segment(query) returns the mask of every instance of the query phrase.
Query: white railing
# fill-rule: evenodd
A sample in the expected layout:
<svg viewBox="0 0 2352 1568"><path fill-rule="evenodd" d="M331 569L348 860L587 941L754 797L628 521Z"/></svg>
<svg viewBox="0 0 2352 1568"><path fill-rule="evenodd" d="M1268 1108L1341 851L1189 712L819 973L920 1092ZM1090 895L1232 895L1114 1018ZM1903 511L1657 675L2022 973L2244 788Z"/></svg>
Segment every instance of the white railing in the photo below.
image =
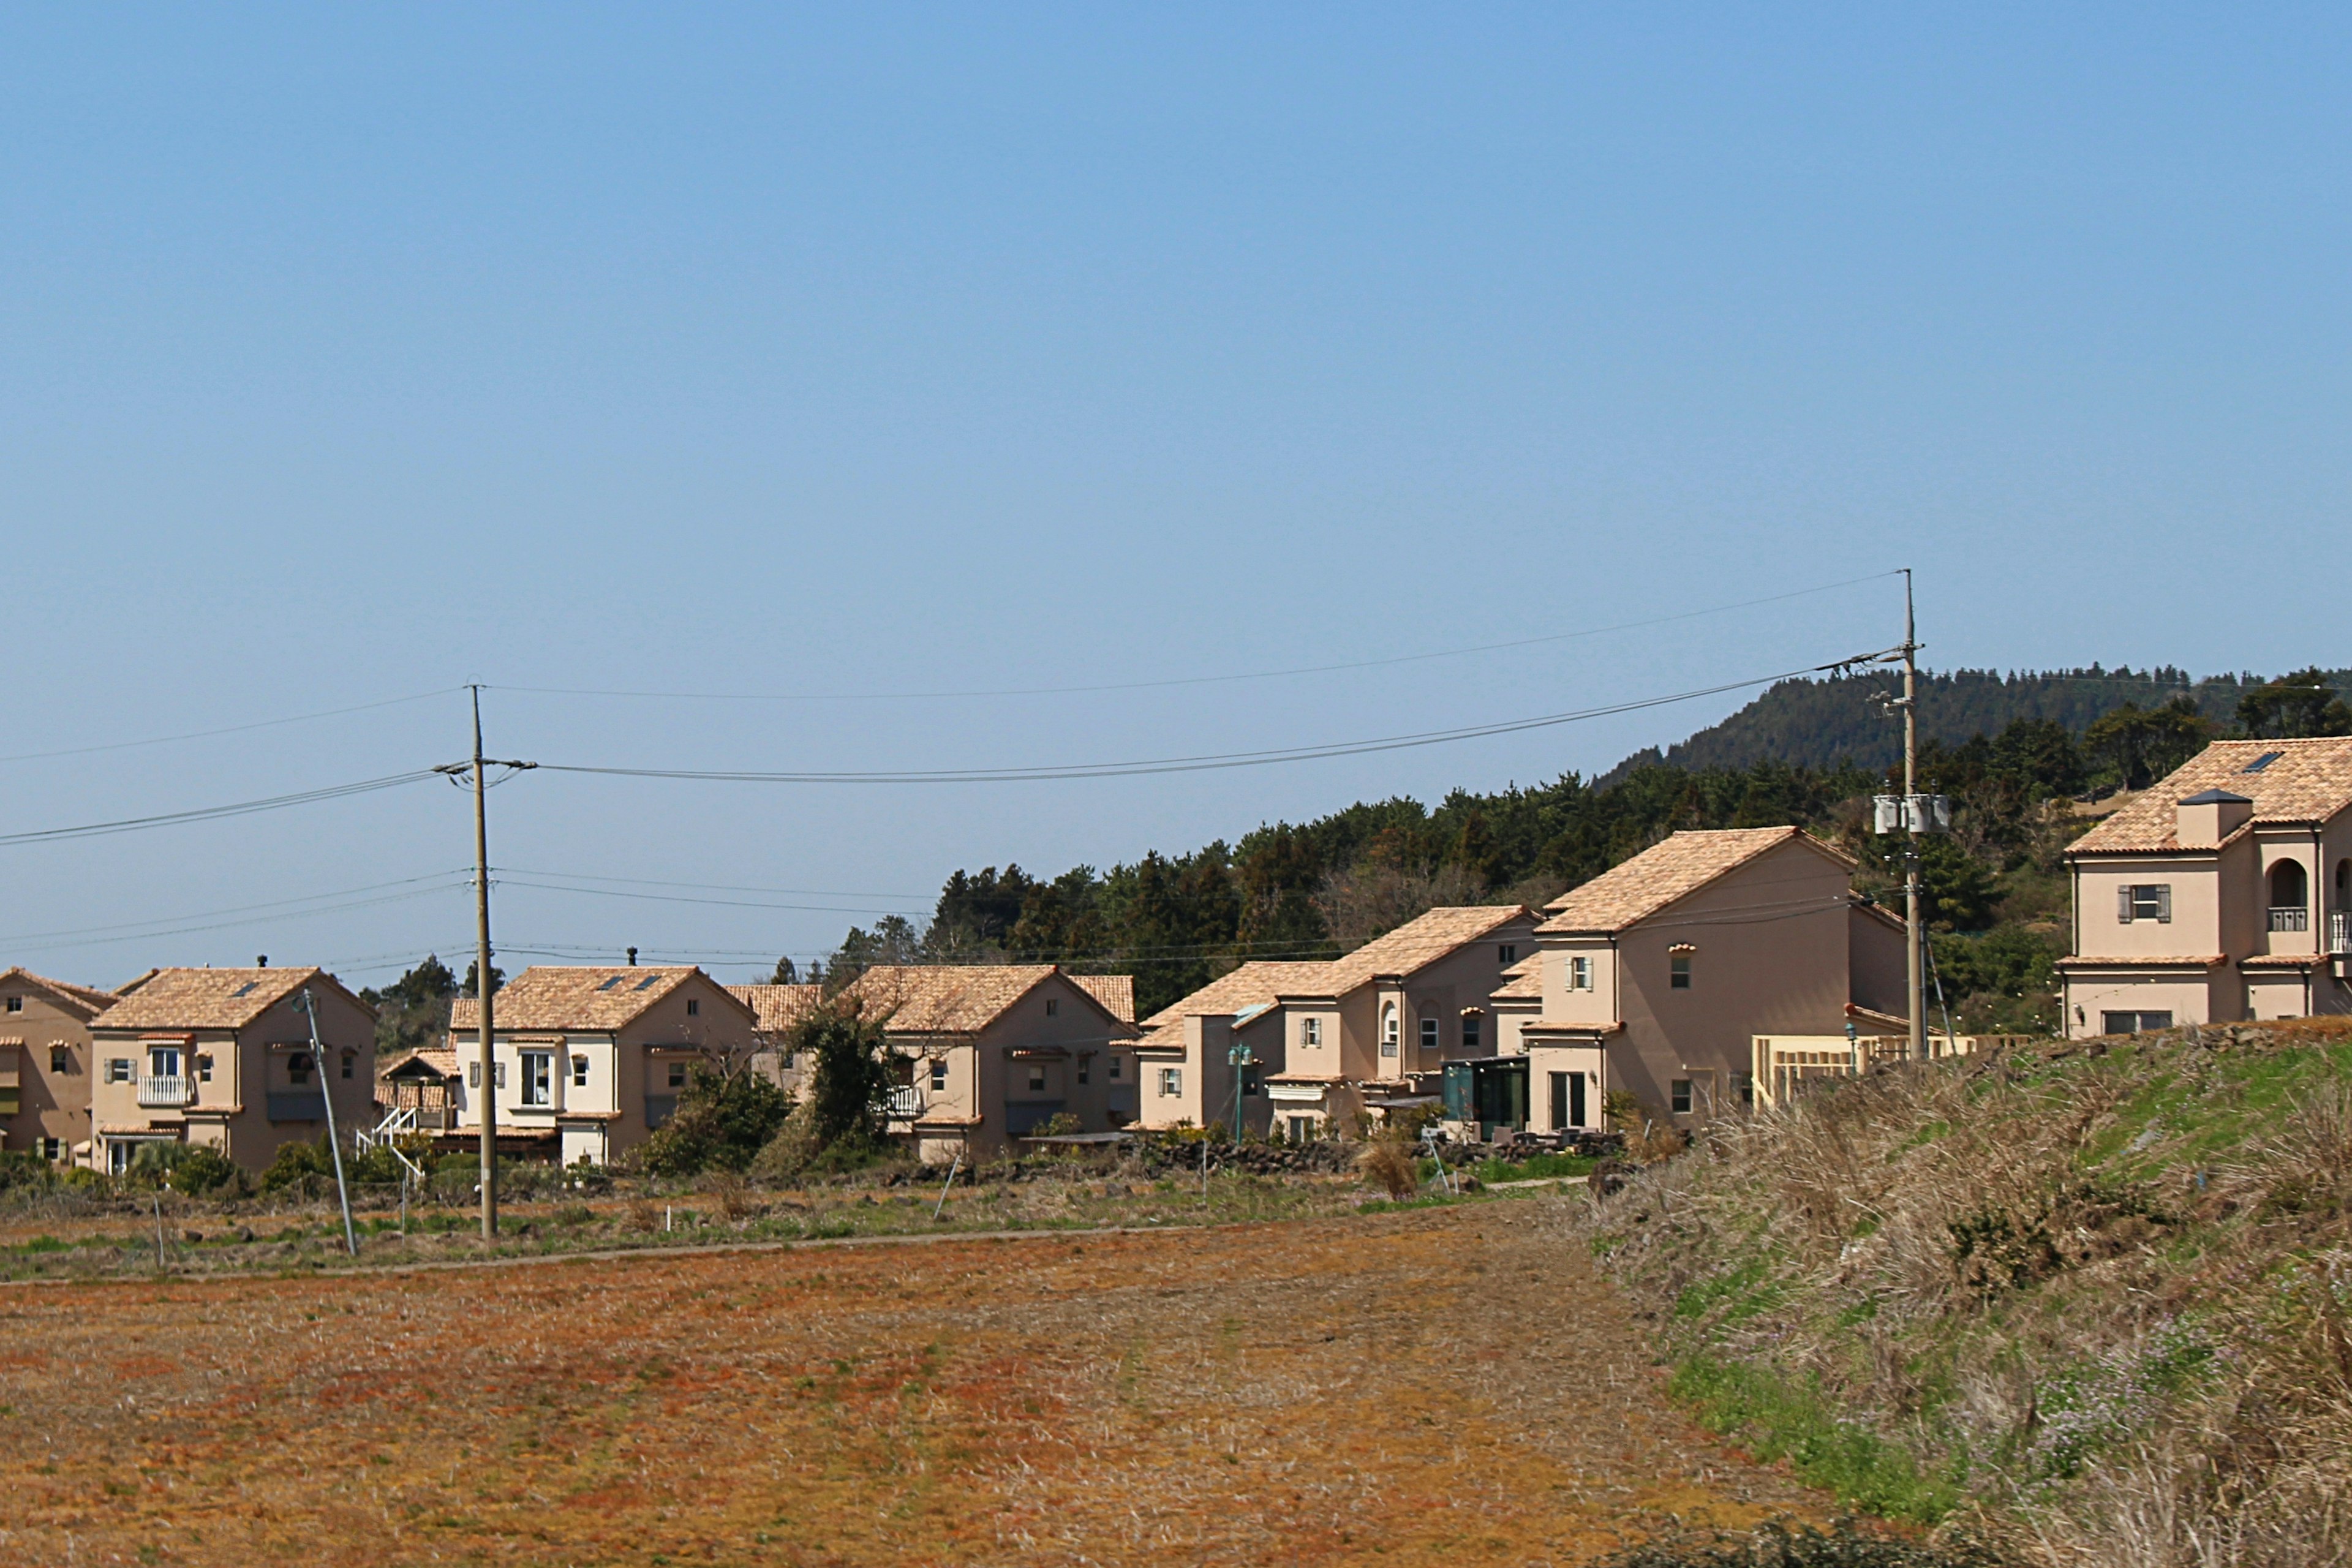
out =
<svg viewBox="0 0 2352 1568"><path fill-rule="evenodd" d="M2300 932L2308 930L2308 909L2301 906L2274 906L2268 909L2268 930L2273 932Z"/></svg>
<svg viewBox="0 0 2352 1568"><path fill-rule="evenodd" d="M2352 911L2335 911L2328 914L2327 935L2327 951L2332 953L2352 953Z"/></svg>
<svg viewBox="0 0 2352 1568"><path fill-rule="evenodd" d="M895 1086L890 1091L888 1099L888 1114L895 1119L912 1119L919 1116L925 1109L924 1092L916 1085Z"/></svg>
<svg viewBox="0 0 2352 1568"><path fill-rule="evenodd" d="M137 1082L137 1101L140 1106L152 1108L177 1108L193 1104L197 1099L195 1079L186 1075L161 1076L142 1075Z"/></svg>
<svg viewBox="0 0 2352 1568"><path fill-rule="evenodd" d="M363 1153L380 1143L386 1143L398 1135L415 1131L417 1127L417 1112L414 1107L396 1107L389 1111L373 1129L358 1131L354 1136L355 1146Z"/></svg>

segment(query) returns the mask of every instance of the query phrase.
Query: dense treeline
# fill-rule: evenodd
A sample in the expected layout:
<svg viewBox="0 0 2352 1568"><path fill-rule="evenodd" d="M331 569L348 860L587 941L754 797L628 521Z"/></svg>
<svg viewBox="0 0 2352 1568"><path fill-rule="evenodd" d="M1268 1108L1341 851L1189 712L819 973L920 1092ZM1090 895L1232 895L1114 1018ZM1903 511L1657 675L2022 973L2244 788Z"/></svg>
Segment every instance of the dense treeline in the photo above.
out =
<svg viewBox="0 0 2352 1568"><path fill-rule="evenodd" d="M872 963L1030 961L1136 976L1139 1008L1147 1016L1246 959L1332 957L1438 903L1545 901L1680 829L1799 825L1839 844L1862 861L1861 888L1891 904L1899 883L1898 846L1870 832L1869 795L1899 785L1885 770L1840 759L1817 766L1766 755L1713 766L1641 760L1600 782L1568 773L1551 784L1481 795L1457 790L1433 808L1406 798L1360 804L1305 824L1280 823L1179 856L1154 852L1103 873L1085 865L1045 879L1012 865L950 876L926 926L893 916L871 931L853 929L821 976L840 984ZM1922 875L1939 981L1958 1027L2027 1028L2054 1023L2051 961L2063 951L2063 847L2086 824L2073 804L2081 795L2146 786L2219 734L2352 733L2352 717L2331 675L2313 668L2273 681L2188 682L2172 670L2154 672L2138 694L2081 714L2081 721L2021 712L1958 738L1929 737L1921 747L1921 787L1954 796L1954 833L1926 843ZM1833 694L1890 729L1851 681L1813 681L1808 705ZM2230 694L2223 718L2208 713L2199 695Z"/></svg>

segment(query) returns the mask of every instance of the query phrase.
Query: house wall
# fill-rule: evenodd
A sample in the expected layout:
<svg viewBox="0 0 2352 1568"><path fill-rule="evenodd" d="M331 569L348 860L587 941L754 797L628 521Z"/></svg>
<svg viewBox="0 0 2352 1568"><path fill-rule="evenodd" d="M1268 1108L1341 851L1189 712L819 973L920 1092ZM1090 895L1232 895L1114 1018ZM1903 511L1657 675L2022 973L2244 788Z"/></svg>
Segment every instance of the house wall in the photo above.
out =
<svg viewBox="0 0 2352 1568"><path fill-rule="evenodd" d="M1605 1124L1602 1109L1606 1088L1604 1047L1592 1045L1570 1046L1538 1043L1528 1047L1529 1082L1528 1131L1547 1134L1577 1130L1601 1130ZM1584 1079L1584 1120L1574 1121L1575 1104L1570 1097L1566 1119L1553 1116L1552 1084L1555 1075L1581 1075Z"/></svg>
<svg viewBox="0 0 2352 1568"><path fill-rule="evenodd" d="M1882 913L1858 906L1849 910L1848 944L1850 999L1860 1005L1897 1016L1908 1015L1907 937L1903 924Z"/></svg>
<svg viewBox="0 0 2352 1568"><path fill-rule="evenodd" d="M1137 1092L1138 1068L1130 1028L1109 1016L1083 988L1059 974L1047 977L988 1024L970 1043L945 1047L950 1079L943 1095L931 1094L925 1063L943 1048L944 1037L919 1037L893 1042L893 1050L914 1064L916 1085L924 1091L926 1116L979 1117L961 1140L971 1159L992 1160L1013 1151L1016 1121L1025 1129L1065 1110L1076 1118L1083 1132L1115 1131L1111 1112L1116 1109L1128 1123L1150 1114L1150 1088ZM931 1136L918 1152L933 1158L942 1137ZM1197 1097L1196 1075L1187 1069L1186 1100ZM1043 1072L1044 1087L1031 1088L1032 1068ZM1115 1059L1120 1068L1116 1079L1108 1069Z"/></svg>
<svg viewBox="0 0 2352 1568"><path fill-rule="evenodd" d="M2252 842L2242 838L2215 853L2085 861L2076 868L2076 936L2079 957L2109 958L2224 954L2236 958L2254 951L2259 927L2242 901L2252 889L2233 888L2240 897L2225 899L2224 889L2255 874ZM2171 887L2171 920L2168 922L2139 919L2126 923L2119 919L2119 894L2124 887L2148 883Z"/></svg>
<svg viewBox="0 0 2352 1568"><path fill-rule="evenodd" d="M1824 1034L1843 1032L1850 993L1848 874L1844 866L1794 838L1723 876L1652 919L1618 933L1611 971L1625 1030L1609 1043L1610 1087L1632 1091L1660 1119L1688 1120L1671 1113L1672 1083L1679 1079L1696 1084L1693 1117L1734 1104L1750 1069L1752 1037L1758 1034ZM1691 987L1677 991L1671 986L1670 949L1684 943L1694 948Z"/></svg>
<svg viewBox="0 0 2352 1568"><path fill-rule="evenodd" d="M0 1038L18 1038L23 1044L13 1049L0 1046L0 1065L14 1058L16 1112L0 1116L0 1147L17 1152L39 1152L46 1138L57 1141L64 1158L91 1136L91 1040L86 1015L62 1005L46 990L26 985L0 994L16 998L21 1011L0 1014ZM64 1071L52 1071L52 1047L65 1048ZM0 1103L10 1092L0 1085Z"/></svg>

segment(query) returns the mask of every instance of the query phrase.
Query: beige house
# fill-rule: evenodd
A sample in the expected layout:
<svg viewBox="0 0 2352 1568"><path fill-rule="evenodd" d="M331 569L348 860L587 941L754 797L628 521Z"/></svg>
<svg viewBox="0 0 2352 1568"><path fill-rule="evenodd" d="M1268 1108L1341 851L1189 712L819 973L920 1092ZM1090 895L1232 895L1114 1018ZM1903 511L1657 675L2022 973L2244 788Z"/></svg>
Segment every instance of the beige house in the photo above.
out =
<svg viewBox="0 0 2352 1568"><path fill-rule="evenodd" d="M1498 1047L1491 995L1507 973L1534 951L1535 912L1515 905L1434 909L1333 962L1247 963L1153 1016L1137 1049L1143 1069L1142 1121L1148 1128L1235 1122L1249 1130L1301 1141L1348 1129L1360 1114L1431 1093L1446 1063L1494 1056Z"/></svg>
<svg viewBox="0 0 2352 1568"><path fill-rule="evenodd" d="M1552 902L1537 933L1543 948L1532 973L1523 970L1497 993L1496 1006L1528 1061L1528 1125L1540 1131L1600 1126L1604 1096L1624 1089L1658 1119L1682 1121L1750 1099L1754 1036L1842 1034L1849 1024L1873 1036L1902 1026L1906 987L1902 922L1851 892L1852 858L1794 827L1680 832Z"/></svg>
<svg viewBox="0 0 2352 1568"><path fill-rule="evenodd" d="M693 1067L747 1060L763 1045L753 1009L745 1000L694 966L531 966L498 991L494 998L492 1050L499 1145L572 1163L608 1163L641 1142L673 1115ZM452 1004L449 1046L457 1075L448 1084L453 1132L479 1144L482 1095L478 1000L460 997Z"/></svg>
<svg viewBox="0 0 2352 1568"><path fill-rule="evenodd" d="M0 1149L35 1153L55 1163L89 1154L92 1063L89 1022L118 999L110 993L42 977L19 967L0 973Z"/></svg>
<svg viewBox="0 0 2352 1568"><path fill-rule="evenodd" d="M1082 1133L1111 1132L1138 1121L1131 976L1070 975L1053 964L880 966L867 970L844 994L884 1020L897 1079L889 1109L889 1131L910 1142L917 1158L928 1163L992 1160L1057 1118L1067 1117Z"/></svg>
<svg viewBox="0 0 2352 1568"><path fill-rule="evenodd" d="M2352 950L2352 738L2219 742L2106 818L2068 850L2074 895L2072 955L2060 963L2066 1028L2074 1038L2195 1023L2281 1018L2352 1010L2345 967Z"/></svg>
<svg viewBox="0 0 2352 1568"><path fill-rule="evenodd" d="M330 1094L338 1130L345 1139L373 1123L374 1012L318 968L168 968L152 971L121 989L110 1005L90 1021L92 1166L124 1171L143 1143L170 1141L213 1146L248 1170L267 1167L288 1142L315 1141L327 1131ZM313 1053L310 1018L299 1006L306 991L314 1003L323 1062Z"/></svg>

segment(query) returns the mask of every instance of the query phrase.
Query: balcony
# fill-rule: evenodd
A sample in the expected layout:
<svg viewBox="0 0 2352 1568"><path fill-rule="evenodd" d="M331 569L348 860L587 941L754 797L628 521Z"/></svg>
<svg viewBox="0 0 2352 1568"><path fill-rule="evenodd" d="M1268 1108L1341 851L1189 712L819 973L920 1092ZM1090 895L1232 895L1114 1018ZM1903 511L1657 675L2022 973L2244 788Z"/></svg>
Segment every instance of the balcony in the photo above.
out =
<svg viewBox="0 0 2352 1568"><path fill-rule="evenodd" d="M186 1075L157 1076L142 1075L137 1081L137 1103L143 1108L182 1108L194 1104L198 1097L195 1079Z"/></svg>
<svg viewBox="0 0 2352 1568"><path fill-rule="evenodd" d="M2352 954L2352 911L2333 911L2327 917L2326 951L2332 954Z"/></svg>
<svg viewBox="0 0 2352 1568"><path fill-rule="evenodd" d="M925 1110L926 1102L924 1092L919 1086L900 1085L890 1089L887 1101L888 1114L892 1120L912 1120L919 1117Z"/></svg>
<svg viewBox="0 0 2352 1568"><path fill-rule="evenodd" d="M2309 910L2304 906L2273 906L2268 909L2268 931L2273 933L2306 931L2309 928Z"/></svg>

